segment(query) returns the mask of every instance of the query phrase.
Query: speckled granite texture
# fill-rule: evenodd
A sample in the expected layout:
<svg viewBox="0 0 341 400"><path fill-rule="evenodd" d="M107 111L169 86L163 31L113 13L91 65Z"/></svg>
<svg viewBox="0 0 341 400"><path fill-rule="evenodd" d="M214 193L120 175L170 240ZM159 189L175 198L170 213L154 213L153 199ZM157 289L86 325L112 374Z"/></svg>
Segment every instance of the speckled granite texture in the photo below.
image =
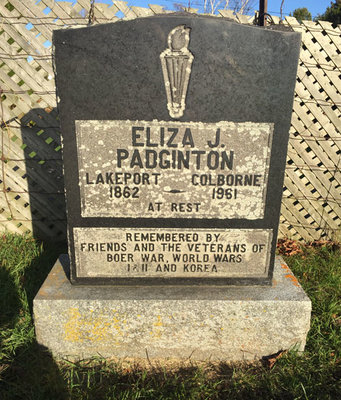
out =
<svg viewBox="0 0 341 400"><path fill-rule="evenodd" d="M77 286L71 285L66 275L68 271L68 256L61 256L50 273L34 300L34 314L36 334L38 342L49 349L55 356L78 359L99 355L104 357L133 358L145 358L147 353L150 359L158 358L206 360L254 360L297 345L298 350L303 350L310 325L311 302L288 267L281 258L276 258L273 286L223 287L204 286L200 287L168 286L141 287Z"/></svg>

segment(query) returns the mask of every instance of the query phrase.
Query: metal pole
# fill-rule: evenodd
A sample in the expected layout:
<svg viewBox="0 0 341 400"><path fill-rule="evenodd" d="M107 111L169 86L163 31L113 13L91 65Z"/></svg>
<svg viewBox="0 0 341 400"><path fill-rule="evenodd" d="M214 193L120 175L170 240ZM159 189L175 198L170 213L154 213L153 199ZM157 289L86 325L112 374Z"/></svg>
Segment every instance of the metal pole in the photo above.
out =
<svg viewBox="0 0 341 400"><path fill-rule="evenodd" d="M268 0L260 0L259 5L259 25L261 26L265 26L266 24L266 19L267 7Z"/></svg>

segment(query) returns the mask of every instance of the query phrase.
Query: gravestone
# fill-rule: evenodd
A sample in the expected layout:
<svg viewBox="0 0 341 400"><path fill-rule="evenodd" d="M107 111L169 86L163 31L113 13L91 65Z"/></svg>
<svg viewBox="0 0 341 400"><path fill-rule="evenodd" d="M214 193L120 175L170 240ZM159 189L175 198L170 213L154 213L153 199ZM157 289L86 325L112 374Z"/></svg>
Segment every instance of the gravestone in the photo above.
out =
<svg viewBox="0 0 341 400"><path fill-rule="evenodd" d="M253 358L299 343L303 349L310 316L310 303L285 264L275 261L275 253L293 95L300 44L300 34L240 25L222 18L183 14L171 14L78 29L54 31L56 78L62 132L68 223L69 254L72 286L64 277L60 262L67 269L68 261L58 262L35 301L36 330L39 340L58 354L88 356L98 351L105 356L143 356L144 348L150 346L153 357L182 355L185 347L196 346L198 358L223 357L240 360L249 352ZM60 329L55 326L46 328L46 306L58 317ZM299 313L289 317L287 307L293 301ZM200 338L190 346L187 341L200 329ZM281 320L267 320L268 309ZM182 332L175 348L172 344L177 332ZM252 327L244 328L251 314ZM183 320L180 327L174 322L177 316ZM61 309L55 305L62 297L64 301ZM213 340L218 332L224 339ZM271 334L263 327L269 324ZM227 334L226 320L231 331Z"/></svg>

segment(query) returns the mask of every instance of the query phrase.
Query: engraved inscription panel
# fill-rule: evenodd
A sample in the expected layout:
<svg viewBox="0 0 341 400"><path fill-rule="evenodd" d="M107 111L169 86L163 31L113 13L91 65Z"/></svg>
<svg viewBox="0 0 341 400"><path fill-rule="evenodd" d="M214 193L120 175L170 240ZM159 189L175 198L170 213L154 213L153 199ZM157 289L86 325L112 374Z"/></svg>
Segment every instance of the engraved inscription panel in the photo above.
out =
<svg viewBox="0 0 341 400"><path fill-rule="evenodd" d="M182 277L266 277L268 271L272 230L250 229L200 229L194 230L190 229L114 228L74 228L76 263L78 267L78 277Z"/></svg>
<svg viewBox="0 0 341 400"><path fill-rule="evenodd" d="M221 219L242 218L251 220L264 218L265 205L273 128L273 123L246 123L221 122L217 123L158 121L76 121L81 209L81 217L203 218L214 218Z"/></svg>

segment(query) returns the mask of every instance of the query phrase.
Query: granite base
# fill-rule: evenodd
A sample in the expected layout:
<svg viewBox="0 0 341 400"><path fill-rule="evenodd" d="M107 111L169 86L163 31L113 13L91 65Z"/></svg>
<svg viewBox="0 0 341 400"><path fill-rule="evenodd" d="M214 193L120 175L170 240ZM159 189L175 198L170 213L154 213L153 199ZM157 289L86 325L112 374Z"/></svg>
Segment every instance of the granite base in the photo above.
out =
<svg viewBox="0 0 341 400"><path fill-rule="evenodd" d="M37 341L51 351L56 358L81 359L96 356L121 358L180 359L227 361L252 360L259 359L282 350L293 348L303 352L310 324L311 302L288 267L280 257L275 260L273 286L224 287L210 286L199 287L177 286L159 287L137 287L77 286L71 285L67 277L68 265L68 256L62 255L57 261L34 300L34 317Z"/></svg>

